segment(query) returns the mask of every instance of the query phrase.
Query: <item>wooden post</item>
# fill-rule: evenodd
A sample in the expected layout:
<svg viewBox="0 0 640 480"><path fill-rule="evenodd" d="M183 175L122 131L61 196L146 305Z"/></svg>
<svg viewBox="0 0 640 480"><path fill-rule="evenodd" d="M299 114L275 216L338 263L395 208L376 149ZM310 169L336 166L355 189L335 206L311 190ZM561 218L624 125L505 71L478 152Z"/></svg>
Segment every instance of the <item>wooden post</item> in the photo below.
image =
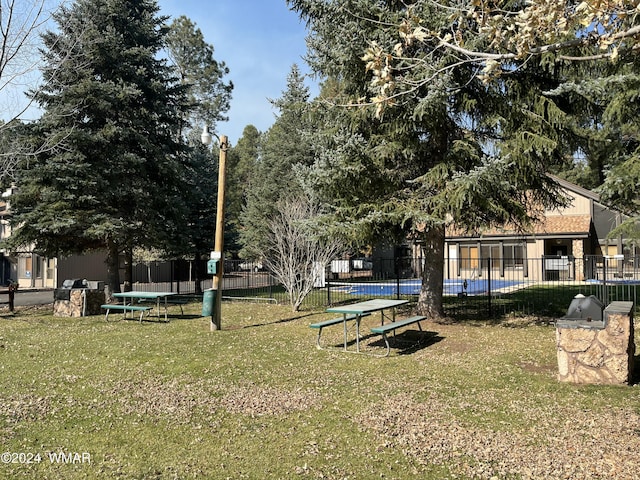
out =
<svg viewBox="0 0 640 480"><path fill-rule="evenodd" d="M221 303L223 288L223 281L224 259L223 255L224 245L224 221L225 189L226 177L225 173L228 144L228 137L224 135L220 139L220 148L219 161L218 182L216 224L214 250L220 253L219 265L217 267L217 272L213 279L213 289L215 292L215 302L210 327L212 331L221 330Z"/></svg>
<svg viewBox="0 0 640 480"><path fill-rule="evenodd" d="M18 284L16 283L11 283L8 288L8 303L10 312L14 312L15 293L18 288Z"/></svg>

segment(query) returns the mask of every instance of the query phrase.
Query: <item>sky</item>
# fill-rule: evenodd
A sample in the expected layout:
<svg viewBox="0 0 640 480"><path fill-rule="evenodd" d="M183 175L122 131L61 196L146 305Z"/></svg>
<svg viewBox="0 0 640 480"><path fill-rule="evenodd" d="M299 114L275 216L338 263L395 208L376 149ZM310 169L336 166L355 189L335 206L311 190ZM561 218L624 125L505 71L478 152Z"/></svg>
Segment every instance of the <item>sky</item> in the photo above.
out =
<svg viewBox="0 0 640 480"><path fill-rule="evenodd" d="M303 57L306 53L305 26L296 13L289 10L284 0L158 0L161 14L176 18L184 14L202 31L205 41L214 46L214 59L225 62L230 71L226 79L234 84L230 109L228 113L229 121L217 125L216 134L228 136L232 145L236 144L246 126L252 124L261 132L267 131L274 121L276 112L272 107L268 99L279 99L286 88L286 79L294 63L298 65L302 73L310 73ZM317 95L318 89L315 81L309 77L306 83L312 96Z"/></svg>
<svg viewBox="0 0 640 480"><path fill-rule="evenodd" d="M186 16L202 31L205 42L214 46L214 58L218 61L225 62L230 71L225 80L234 83L230 110L227 114L229 121L218 124L216 130L217 135L227 135L232 145L236 144L246 126L251 124L264 133L274 122L276 113L268 99L279 99L286 88L286 80L293 64L297 64L302 74L308 74L309 70L303 58L306 52L306 31L296 12L290 11L285 0L157 0L161 15L172 17L167 22L182 15ZM18 114L27 102L23 91L37 84L40 56L34 56L30 77L20 77L20 82L0 85L0 118L8 120L18 115L24 122L38 119L40 113L36 106L32 106L25 112ZM313 98L318 93L317 82L308 77L307 85ZM44 0L49 9L53 9L60 4L61 0Z"/></svg>

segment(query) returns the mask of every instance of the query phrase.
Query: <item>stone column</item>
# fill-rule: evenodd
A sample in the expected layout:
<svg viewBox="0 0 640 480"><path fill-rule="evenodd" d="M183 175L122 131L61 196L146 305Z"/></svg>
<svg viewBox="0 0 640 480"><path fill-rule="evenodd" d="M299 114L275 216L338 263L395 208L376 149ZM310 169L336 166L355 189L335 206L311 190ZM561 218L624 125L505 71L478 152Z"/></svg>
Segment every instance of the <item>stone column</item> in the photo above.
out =
<svg viewBox="0 0 640 480"><path fill-rule="evenodd" d="M576 260L575 265L575 280L580 281L584 280L584 239L572 239L572 254ZM580 261L577 260L580 259Z"/></svg>
<svg viewBox="0 0 640 480"><path fill-rule="evenodd" d="M633 316L633 302L625 302L615 301L605 308L602 322L590 322L583 320L559 320L556 325L557 354L559 371L558 381L582 384L628 384L632 382L635 350Z"/></svg>

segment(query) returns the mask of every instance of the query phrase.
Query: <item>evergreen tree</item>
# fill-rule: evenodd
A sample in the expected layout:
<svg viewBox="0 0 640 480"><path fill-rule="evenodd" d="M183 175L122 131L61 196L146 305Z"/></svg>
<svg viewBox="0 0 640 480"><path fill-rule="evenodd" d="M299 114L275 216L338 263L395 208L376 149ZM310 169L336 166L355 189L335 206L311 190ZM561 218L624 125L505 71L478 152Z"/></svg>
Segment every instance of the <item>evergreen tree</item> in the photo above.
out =
<svg viewBox="0 0 640 480"><path fill-rule="evenodd" d="M204 37L200 29L187 17L182 16L172 21L166 40L166 48L172 64L177 70L180 82L189 87L187 93L190 107L186 114L184 129L188 131L194 129L198 131L198 139L203 126L208 125L213 132L218 121L227 121L226 112L229 110L233 83L224 81L225 76L229 74L229 70L224 62L217 61L214 57L214 47L204 41Z"/></svg>
<svg viewBox="0 0 640 480"><path fill-rule="evenodd" d="M445 228L450 225L470 231L508 222L523 229L545 207L562 203L558 188L546 174L552 164L565 161L564 144L557 128L563 124L563 112L541 92L556 87L562 74L535 60L511 64L511 75L489 83L481 65L462 61L454 49L440 48L439 42L409 41L411 32L404 31L406 43L400 43L394 26L415 18L424 30L443 39L459 27L450 9L431 2L374 2L291 0L290 4L298 11L310 27L308 58L316 73L333 81L324 94L324 103L339 107L329 109L311 180L326 201L332 204L337 228L374 241L384 236L412 235L422 246L426 260L417 310L435 319L443 315L442 294ZM481 51L488 39L479 34L467 35L463 29L456 41L471 50ZM396 51L395 58L378 52Z"/></svg>
<svg viewBox="0 0 640 480"><path fill-rule="evenodd" d="M31 127L32 138L56 138L65 143L61 148L41 155L23 166L17 195L12 199L15 231L11 240L14 245L33 244L36 251L52 256L96 249L106 250L109 275L108 285L112 291L119 291L118 258L120 254L131 255L135 246L164 248L169 239L176 236L183 209L180 194L181 165L175 158L180 146L176 141L184 101L183 88L172 78L170 70L157 54L163 46L166 29L155 0L77 0L68 7L63 7L54 17L59 28L44 35L44 90L34 93L34 98L44 112L40 120ZM62 57L74 60L60 64Z"/></svg>
<svg viewBox="0 0 640 480"><path fill-rule="evenodd" d="M276 214L278 201L286 196L293 196L302 189L295 172L295 166L311 164L313 159L309 134L311 130L311 117L309 111L309 89L304 84L304 79L297 66L293 65L287 79L287 87L280 98L270 102L279 112L273 125L266 133L261 143L260 156L250 179L251 189L247 191L246 207L242 216L243 229L241 235L243 247L241 255L250 258L265 250L268 235L268 221Z"/></svg>
<svg viewBox="0 0 640 480"><path fill-rule="evenodd" d="M187 146L181 154L181 160L183 164L182 195L186 210L182 220L181 234L164 254L181 257L188 256L196 260L196 291L200 288L200 278L204 278L204 272L200 270L200 259L207 258L212 249L215 230L216 206L214 199L217 188L218 150L215 146L212 151L201 145L200 135L204 124L214 131L218 121L227 120L225 115L229 108L233 84L224 80L229 71L224 62L219 62L213 57L214 47L205 42L202 32L187 18L182 16L172 22L167 37L167 51L172 64L178 73L179 81L186 89L189 107L183 115L180 139Z"/></svg>
<svg viewBox="0 0 640 480"><path fill-rule="evenodd" d="M640 101L640 76L637 72L640 66L638 60L634 59L633 72L610 78L606 85L612 89L612 84L616 84L615 94L607 107L604 117L604 123L607 133L603 143L608 144L611 153L608 158L605 181L598 189L604 200L615 206L630 217L619 228L613 231L610 235L622 235L636 245L640 243L640 196L639 192L640 178Z"/></svg>
<svg viewBox="0 0 640 480"><path fill-rule="evenodd" d="M0 121L0 191L4 192L10 187L15 184L17 171L17 167L19 164L19 159L25 155L25 146L21 139L22 133L29 127L17 120L6 123Z"/></svg>
<svg viewBox="0 0 640 480"><path fill-rule="evenodd" d="M227 190L226 195L227 203L225 211L226 217L229 228L225 227L225 249L236 255L241 247L240 236L242 230L241 217L246 205L247 194L252 188L252 176L258 162L261 139L261 134L254 125L248 125L244 128L242 137L238 140L237 144L229 150L227 162Z"/></svg>
<svg viewBox="0 0 640 480"><path fill-rule="evenodd" d="M201 287L200 280L206 278L206 274L202 260L209 257L209 252L213 250L216 218L216 202L217 182L219 163L218 159L209 148L200 144L199 136L192 130L187 143L191 146L181 156L182 161L181 182L182 186L181 199L185 203L184 214L180 221L181 228L178 236L174 238L174 242L163 251L164 256L193 259L195 267L194 273L196 293L200 293Z"/></svg>
<svg viewBox="0 0 640 480"><path fill-rule="evenodd" d="M634 50L624 49L619 51L615 63L599 59L583 63L557 88L546 93L553 97L563 96L569 100L562 105L571 127L570 151L576 159L563 169L557 171L559 175L584 187L599 192L603 201L630 216L629 222L610 234L616 236L621 235L636 241L640 239L638 224L640 212L640 198L637 193L640 180L640 123L639 119L640 109L640 63Z"/></svg>

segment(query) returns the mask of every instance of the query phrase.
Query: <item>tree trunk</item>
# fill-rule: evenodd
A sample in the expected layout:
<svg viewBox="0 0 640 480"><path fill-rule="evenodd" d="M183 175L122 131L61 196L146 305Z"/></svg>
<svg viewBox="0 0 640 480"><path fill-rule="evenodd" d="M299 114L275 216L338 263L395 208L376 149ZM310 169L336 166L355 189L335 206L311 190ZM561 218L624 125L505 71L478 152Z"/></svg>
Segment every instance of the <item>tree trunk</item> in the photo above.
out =
<svg viewBox="0 0 640 480"><path fill-rule="evenodd" d="M131 250L127 249L125 252L125 268L124 291L127 292L132 290L133 276L133 255Z"/></svg>
<svg viewBox="0 0 640 480"><path fill-rule="evenodd" d="M107 283L105 293L107 301L110 301L112 294L120 292L119 269L119 250L117 244L111 240L108 240L107 245L107 257L106 261L107 265Z"/></svg>
<svg viewBox="0 0 640 480"><path fill-rule="evenodd" d="M422 233L421 238L423 243L423 247L425 263L422 275L422 286L418 301L417 309L419 314L424 315L433 320L443 319L445 316L442 302L443 298L444 253L445 241L445 231L444 226L436 226L427 229Z"/></svg>
<svg viewBox="0 0 640 480"><path fill-rule="evenodd" d="M195 293L199 295L203 294L202 289L201 282L204 277L204 273L201 266L200 255L196 253L194 257L193 263L194 267L195 292Z"/></svg>

